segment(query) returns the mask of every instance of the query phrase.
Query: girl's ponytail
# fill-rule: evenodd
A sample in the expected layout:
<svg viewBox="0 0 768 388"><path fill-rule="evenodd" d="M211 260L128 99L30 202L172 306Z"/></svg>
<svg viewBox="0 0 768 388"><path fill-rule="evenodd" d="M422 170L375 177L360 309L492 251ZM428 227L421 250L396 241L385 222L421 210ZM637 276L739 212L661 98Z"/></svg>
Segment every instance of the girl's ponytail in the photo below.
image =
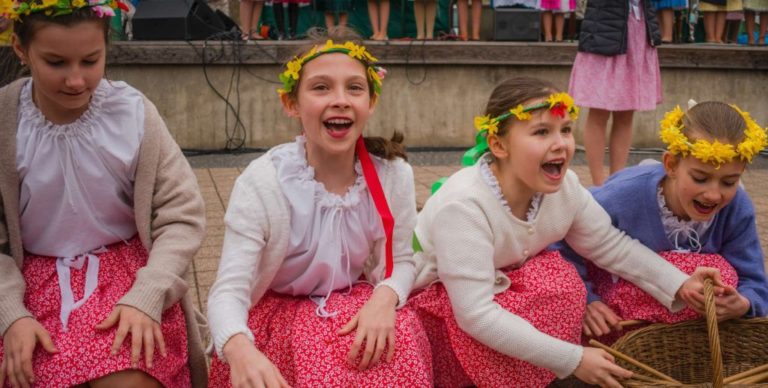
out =
<svg viewBox="0 0 768 388"><path fill-rule="evenodd" d="M386 160L392 160L399 157L407 161L407 157L404 144L403 145L404 135L400 131L395 131L390 141L382 137L364 137L365 146L369 153Z"/></svg>

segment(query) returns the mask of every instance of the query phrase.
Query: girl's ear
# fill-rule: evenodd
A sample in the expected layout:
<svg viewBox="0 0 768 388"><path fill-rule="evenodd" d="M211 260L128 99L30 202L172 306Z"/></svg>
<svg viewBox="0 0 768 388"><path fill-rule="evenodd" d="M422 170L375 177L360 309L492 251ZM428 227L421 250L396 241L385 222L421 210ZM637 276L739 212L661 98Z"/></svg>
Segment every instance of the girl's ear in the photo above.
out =
<svg viewBox="0 0 768 388"><path fill-rule="evenodd" d="M495 158L500 159L504 159L509 157L509 151L508 146L499 136L495 135L489 135L486 139L489 149Z"/></svg>
<svg viewBox="0 0 768 388"><path fill-rule="evenodd" d="M665 151L662 158L662 162L667 176L674 179L680 162L680 158L678 156L674 155L668 151Z"/></svg>
<svg viewBox="0 0 768 388"><path fill-rule="evenodd" d="M296 101L287 94L282 94L280 97L281 103L286 114L291 117L299 118L299 114L298 105Z"/></svg>
<svg viewBox="0 0 768 388"><path fill-rule="evenodd" d="M12 34L12 40L11 44L14 52L21 62L23 64L28 64L29 62L26 50L22 46L16 34Z"/></svg>

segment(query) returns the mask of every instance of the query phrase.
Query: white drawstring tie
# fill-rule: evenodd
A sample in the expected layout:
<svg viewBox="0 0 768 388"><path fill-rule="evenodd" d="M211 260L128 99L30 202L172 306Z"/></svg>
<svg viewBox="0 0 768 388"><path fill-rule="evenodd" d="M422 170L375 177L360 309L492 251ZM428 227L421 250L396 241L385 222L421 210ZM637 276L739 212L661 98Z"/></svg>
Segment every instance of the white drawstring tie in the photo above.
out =
<svg viewBox="0 0 768 388"><path fill-rule="evenodd" d="M107 252L106 248L103 247L84 254L72 257L59 257L56 262L56 266L60 289L61 299L61 304L60 319L62 323L63 331L68 331L68 319L72 312L83 305L93 293L98 285L99 261L97 254ZM85 264L86 259L88 259L86 274L85 288L83 297L77 301L74 300L74 294L71 287L71 267L80 271Z"/></svg>

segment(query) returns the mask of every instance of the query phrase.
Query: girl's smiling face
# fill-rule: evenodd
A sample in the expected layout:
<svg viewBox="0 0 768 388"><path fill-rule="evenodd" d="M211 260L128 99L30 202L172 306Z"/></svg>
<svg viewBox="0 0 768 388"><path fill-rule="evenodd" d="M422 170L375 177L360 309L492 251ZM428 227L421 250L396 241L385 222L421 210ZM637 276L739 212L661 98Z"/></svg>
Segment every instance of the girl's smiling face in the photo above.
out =
<svg viewBox="0 0 768 388"><path fill-rule="evenodd" d="M499 136L493 135L488 138L490 148L496 159L502 180L509 180L524 193L552 193L557 191L562 183L575 149L575 142L572 131L573 122L567 114L562 117L555 115L548 109L544 108L531 112L533 117L529 120L518 120L511 117L506 134ZM530 106L544 102L547 98L539 98L526 101L522 106Z"/></svg>
<svg viewBox="0 0 768 388"><path fill-rule="evenodd" d="M711 220L718 212L732 201L738 190L740 178L744 171L746 166L745 162L737 160L724 164L718 168L710 164L702 162L691 156L682 157L674 156L668 152L664 154L663 161L667 176L663 184L663 191L667 205L672 212L679 218L687 220L704 221Z"/></svg>
<svg viewBox="0 0 768 388"><path fill-rule="evenodd" d="M17 38L14 39L13 48L20 59L29 65L33 80L33 98L36 105L47 119L56 124L65 124L75 121L86 111L93 93L104 75L106 50L103 26L97 21L84 21L68 26L52 23L47 23L36 30L27 47L22 47Z"/></svg>
<svg viewBox="0 0 768 388"><path fill-rule="evenodd" d="M303 132L307 139L307 154L309 158L330 156L354 152L355 143L361 134L367 120L374 110L375 100L370 90L365 66L359 61L343 53L331 53L321 55L305 64L302 69L301 77L295 99L284 94L282 101L287 112L301 121Z"/></svg>

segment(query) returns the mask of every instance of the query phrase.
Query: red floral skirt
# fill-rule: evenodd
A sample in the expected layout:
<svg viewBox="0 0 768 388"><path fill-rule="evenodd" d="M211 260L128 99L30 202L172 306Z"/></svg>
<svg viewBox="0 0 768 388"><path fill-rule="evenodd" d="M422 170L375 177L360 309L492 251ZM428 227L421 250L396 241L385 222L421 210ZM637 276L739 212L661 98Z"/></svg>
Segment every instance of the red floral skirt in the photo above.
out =
<svg viewBox="0 0 768 388"><path fill-rule="evenodd" d="M699 314L687 307L674 313L661 304L649 294L630 282L620 278L614 282L614 276L608 272L588 262L588 276L593 282L595 293L601 297L602 301L614 311L623 320L641 320L650 323L675 323L699 318ZM697 267L711 267L719 269L723 283L735 287L738 283L738 276L735 270L724 257L716 254L705 254L669 251L658 253L662 257L685 273L692 274ZM629 327L625 330L598 338L601 342L611 344L629 331L644 327L647 323Z"/></svg>
<svg viewBox="0 0 768 388"><path fill-rule="evenodd" d="M430 340L434 362L435 387L458 387L474 385L480 387L544 387L555 379L555 375L550 371L498 352L482 344L460 329L455 319L447 292L441 283L437 283L414 296L409 303L418 311ZM566 261L555 251L545 251L527 261L521 268L504 271L511 281L510 288L494 297L494 301L503 308L525 319L540 331L551 336L573 343L579 342L586 297L586 290L574 267Z"/></svg>
<svg viewBox="0 0 768 388"><path fill-rule="evenodd" d="M268 357L292 387L318 387L323 386L346 387L432 387L432 360L428 340L416 313L407 306L398 310L396 316L396 348L393 360L389 363L383 359L366 371L360 371L354 366L348 365L346 359L354 340L355 331L345 336L340 336L336 333L354 316L372 295L373 287L365 283L358 283L348 292L333 292L324 309L329 312L338 312L334 317L322 318L315 314L317 305L305 296L297 297L268 292L249 312L248 326L254 334L256 347ZM209 387L231 387L229 365L213 356L209 380ZM362 354L354 364L359 364Z"/></svg>
<svg viewBox="0 0 768 388"><path fill-rule="evenodd" d="M118 325L106 330L96 330L94 326L106 319L112 311L119 299L127 293L135 281L136 272L147 263L148 253L137 236L126 244L121 242L110 245L105 253L96 254L99 258L98 285L93 293L83 305L73 311L68 320L68 330L64 332L60 318L61 296L55 258L28 254L24 258L22 274L26 282L25 305L35 318L49 333L59 353L51 355L38 345L33 353L33 369L37 387L69 387L80 384L117 372L131 369L131 335L127 336L117 355L112 356L110 352ZM191 387L187 350L186 324L181 306L177 303L163 312L161 326L166 345L167 357L162 357L156 348L153 368L148 368L144 363L143 353L138 369L150 375L168 387ZM81 269L70 268L72 290L76 301L83 297L88 261ZM3 342L0 338L0 358L3 354Z"/></svg>

